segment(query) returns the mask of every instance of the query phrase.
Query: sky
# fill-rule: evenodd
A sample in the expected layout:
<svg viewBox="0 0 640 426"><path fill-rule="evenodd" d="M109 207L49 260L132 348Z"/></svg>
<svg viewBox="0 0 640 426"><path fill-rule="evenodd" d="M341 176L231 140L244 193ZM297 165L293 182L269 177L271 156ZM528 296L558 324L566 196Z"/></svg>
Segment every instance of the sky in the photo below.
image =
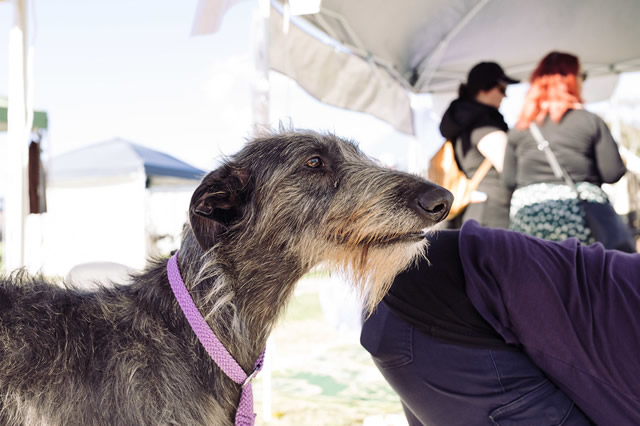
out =
<svg viewBox="0 0 640 426"><path fill-rule="evenodd" d="M34 0L36 25L34 79L34 107L48 113L50 126L44 146L51 157L90 144L118 137L168 153L205 170L213 168L221 154L230 154L238 150L251 132L251 17L257 1L240 1L228 11L217 34L202 36L190 36L197 0L170 1L166 0L84 0ZM333 108L317 102L286 77L271 72L271 121L292 122L295 127L331 131L359 142L364 151L391 166L406 169L410 150L411 138L395 131L390 125L367 115ZM0 1L0 97L7 94L7 62L8 30L12 22L13 4ZM502 109L509 123L515 120L525 88L510 88ZM632 92L640 100L640 83L636 72L635 84L627 83L620 92ZM431 122L435 149L442 140ZM629 112L631 119L638 110L637 106Z"/></svg>

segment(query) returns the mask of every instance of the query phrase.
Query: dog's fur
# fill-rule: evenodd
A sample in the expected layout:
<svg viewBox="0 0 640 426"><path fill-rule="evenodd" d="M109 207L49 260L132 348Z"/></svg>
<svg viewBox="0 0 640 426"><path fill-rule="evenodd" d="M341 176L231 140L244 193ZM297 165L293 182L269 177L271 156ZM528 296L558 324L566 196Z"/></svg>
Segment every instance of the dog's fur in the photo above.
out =
<svg viewBox="0 0 640 426"><path fill-rule="evenodd" d="M362 154L355 145L334 136L307 132L283 131L252 140L238 153L205 177L193 195L178 259L184 281L211 328L246 372L251 370L277 318L286 305L299 278L320 262L348 274L363 296L366 307L370 308L383 297L395 275L422 254L426 243L421 231L446 218L453 196L445 190L410 174L383 168ZM165 259L153 262L143 273L132 277L133 284L88 292L53 285L40 278L17 273L0 281L0 425L232 425L241 388L224 375L211 360L192 332L169 287Z"/></svg>

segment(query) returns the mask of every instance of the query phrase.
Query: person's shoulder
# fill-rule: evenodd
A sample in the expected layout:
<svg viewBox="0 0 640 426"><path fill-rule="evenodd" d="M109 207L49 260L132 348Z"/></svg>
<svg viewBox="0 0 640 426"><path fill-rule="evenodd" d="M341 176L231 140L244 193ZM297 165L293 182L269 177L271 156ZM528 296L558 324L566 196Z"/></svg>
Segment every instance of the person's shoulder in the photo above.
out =
<svg viewBox="0 0 640 426"><path fill-rule="evenodd" d="M572 121L576 121L587 122L597 124L603 124L604 120L598 115L590 111L580 108L582 109L574 109L567 111L565 117L571 119Z"/></svg>
<svg viewBox="0 0 640 426"><path fill-rule="evenodd" d="M485 136L498 132L506 134L503 130L495 126L489 125L477 127L471 131L471 140L473 145L477 145Z"/></svg>
<svg viewBox="0 0 640 426"><path fill-rule="evenodd" d="M496 126L490 125L485 125L483 126L475 127L472 131L472 135L483 135L483 136L490 133L497 132L506 133L505 131Z"/></svg>
<svg viewBox="0 0 640 426"><path fill-rule="evenodd" d="M480 262L482 257L489 258L496 257L503 260L507 256L514 255L518 256L522 253L526 253L531 247L535 247L541 250L554 250L560 243L541 239L527 234L507 229L486 227L473 220L464 223L460 230L459 237L459 245L461 253L472 253ZM575 246L578 240L574 238L569 240L574 241L564 244L568 247Z"/></svg>
<svg viewBox="0 0 640 426"><path fill-rule="evenodd" d="M605 121L598 115L584 109L577 109L568 111L568 115L570 113L572 118L569 121L575 126L585 130L589 133L594 134L608 134L610 131Z"/></svg>
<svg viewBox="0 0 640 426"><path fill-rule="evenodd" d="M596 114L583 108L574 108L576 109L571 109L567 111L566 115L572 115L576 117L585 118L589 118L598 117Z"/></svg>
<svg viewBox="0 0 640 426"><path fill-rule="evenodd" d="M522 129L514 127L514 128L509 129L508 134L508 138L509 142L516 143L520 141L524 136L525 135L529 133L528 129Z"/></svg>

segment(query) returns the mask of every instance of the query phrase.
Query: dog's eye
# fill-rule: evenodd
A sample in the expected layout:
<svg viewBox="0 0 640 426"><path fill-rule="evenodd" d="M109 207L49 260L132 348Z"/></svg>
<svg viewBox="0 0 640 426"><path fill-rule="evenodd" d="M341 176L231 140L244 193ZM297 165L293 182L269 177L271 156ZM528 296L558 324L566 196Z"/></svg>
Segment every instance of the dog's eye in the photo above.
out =
<svg viewBox="0 0 640 426"><path fill-rule="evenodd" d="M318 168L323 166L325 164L324 163L320 157L313 157L306 161L305 165L310 168Z"/></svg>

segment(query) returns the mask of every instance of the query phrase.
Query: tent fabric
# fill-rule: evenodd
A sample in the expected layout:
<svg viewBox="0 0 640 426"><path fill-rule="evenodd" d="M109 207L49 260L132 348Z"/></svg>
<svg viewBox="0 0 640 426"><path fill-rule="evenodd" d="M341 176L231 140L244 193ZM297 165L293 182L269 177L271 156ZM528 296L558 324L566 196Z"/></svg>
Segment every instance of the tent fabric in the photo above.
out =
<svg viewBox="0 0 640 426"><path fill-rule="evenodd" d="M114 139L85 147L59 155L52 160L49 176L51 182L79 179L113 177L136 173L143 170L147 176L175 177L184 179L199 180L204 176L205 172L167 154L147 148L123 139Z"/></svg>
<svg viewBox="0 0 640 426"><path fill-rule="evenodd" d="M311 94L320 100L341 107L370 113L389 122L399 130L411 134L414 130L406 116L411 93L434 93L455 91L473 65L484 60L498 61L509 75L525 80L539 60L551 50L567 51L579 56L586 71L592 76L640 70L640 26L638 22L640 3L636 0L566 0L399 0L392 2L381 0L355 1L323 0L320 14L292 17L289 32L284 34L281 22L283 13L282 0L271 0L273 6L270 48L270 67L293 78Z"/></svg>
<svg viewBox="0 0 640 426"><path fill-rule="evenodd" d="M412 133L413 129L410 101L406 89L388 74L379 70L366 61L345 51L340 50L330 43L319 43L314 36L295 26L290 26L288 35L282 34L283 17L275 12L270 19L271 31L269 54L271 68L294 79L300 87L322 102L342 108L370 114L380 119L390 121L400 130L406 133Z"/></svg>
<svg viewBox="0 0 640 426"><path fill-rule="evenodd" d="M219 0L215 1L199 0L197 4L197 9L192 28L191 35L199 35L217 32L221 25L224 16L228 9L229 9L242 0Z"/></svg>

